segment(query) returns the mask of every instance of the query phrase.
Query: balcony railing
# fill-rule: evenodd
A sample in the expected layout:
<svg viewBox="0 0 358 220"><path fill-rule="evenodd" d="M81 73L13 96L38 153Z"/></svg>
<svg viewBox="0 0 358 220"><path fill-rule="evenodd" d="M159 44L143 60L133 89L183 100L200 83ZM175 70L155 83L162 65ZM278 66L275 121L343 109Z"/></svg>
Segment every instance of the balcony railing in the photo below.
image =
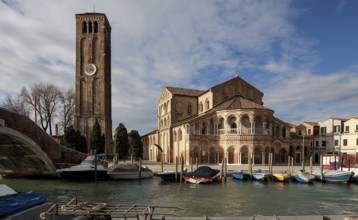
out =
<svg viewBox="0 0 358 220"><path fill-rule="evenodd" d="M268 130L258 129L256 129L253 133L252 130L249 128L242 128L241 130L236 128L232 128L230 129L218 129L218 135L252 135L250 134L257 135L269 135L269 134Z"/></svg>

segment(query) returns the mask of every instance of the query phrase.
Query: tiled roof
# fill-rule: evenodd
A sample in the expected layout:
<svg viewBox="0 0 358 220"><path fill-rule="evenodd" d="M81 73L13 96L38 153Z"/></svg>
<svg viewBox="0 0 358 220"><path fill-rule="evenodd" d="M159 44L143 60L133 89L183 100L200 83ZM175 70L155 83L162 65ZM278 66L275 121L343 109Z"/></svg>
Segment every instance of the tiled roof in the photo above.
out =
<svg viewBox="0 0 358 220"><path fill-rule="evenodd" d="M245 109L257 109L274 111L263 106L246 99L240 96L235 96L215 106L208 111L199 115L199 116L192 117L176 123L173 125L176 126L194 120L196 120L207 117L212 114L213 114L218 111L226 110Z"/></svg>
<svg viewBox="0 0 358 220"><path fill-rule="evenodd" d="M314 126L318 126L318 122L304 122L304 123Z"/></svg>
<svg viewBox="0 0 358 220"><path fill-rule="evenodd" d="M236 97L235 97L233 101L230 105L228 109L228 110L233 109L264 109L269 110L269 109L263 106L252 101L246 99L240 96Z"/></svg>
<svg viewBox="0 0 358 220"><path fill-rule="evenodd" d="M263 94L263 93L249 83L240 77L238 76L237 76L233 78L221 83L210 88L210 89L214 89L223 85L231 82L234 81L238 80L241 81L254 88L259 92Z"/></svg>
<svg viewBox="0 0 358 220"><path fill-rule="evenodd" d="M194 96L196 97L204 93L206 91L200 90L191 89L183 88L169 87L165 87L166 89L174 95L192 96Z"/></svg>
<svg viewBox="0 0 358 220"><path fill-rule="evenodd" d="M294 128L298 126L291 123L286 123L289 127Z"/></svg>

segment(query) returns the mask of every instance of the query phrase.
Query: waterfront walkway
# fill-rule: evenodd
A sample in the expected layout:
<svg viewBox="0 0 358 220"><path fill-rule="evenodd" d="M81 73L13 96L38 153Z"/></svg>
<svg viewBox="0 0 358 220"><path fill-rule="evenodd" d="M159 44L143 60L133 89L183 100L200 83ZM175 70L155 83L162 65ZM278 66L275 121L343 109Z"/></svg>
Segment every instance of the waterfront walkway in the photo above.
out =
<svg viewBox="0 0 358 220"><path fill-rule="evenodd" d="M239 170L243 171L247 171L250 169L249 168L248 164L228 164L227 167L227 171L229 176L235 171ZM161 171L161 163L159 162L147 161L142 161L142 165L144 165L148 167L156 174ZM288 166L286 165L274 165L271 169L275 172L281 173L288 172ZM163 165L163 171L175 171L176 169L176 165L171 163L166 163L164 164ZM269 169L268 165L253 165L252 167L252 171L254 171L260 169L263 171L268 171ZM221 170L222 168L222 164L200 164L197 166L209 166L214 169L218 169ZM297 166L293 166L293 172L296 172L302 168L301 165L295 165ZM313 172L318 172L320 168L319 169L319 165L313 165L312 168ZM191 172L191 165L184 165L184 167L186 167L188 172ZM306 164L305 169L306 171L310 172L310 166ZM194 171L195 169L196 171L196 166L195 164L192 166ZM180 169L180 165L178 165L178 172Z"/></svg>

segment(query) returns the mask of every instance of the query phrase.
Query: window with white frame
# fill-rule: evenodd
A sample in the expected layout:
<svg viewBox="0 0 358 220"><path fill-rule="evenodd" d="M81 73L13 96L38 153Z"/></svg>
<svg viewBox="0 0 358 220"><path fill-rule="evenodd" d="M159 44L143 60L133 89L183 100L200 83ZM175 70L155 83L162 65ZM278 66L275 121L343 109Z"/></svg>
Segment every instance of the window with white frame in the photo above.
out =
<svg viewBox="0 0 358 220"><path fill-rule="evenodd" d="M349 126L345 126L345 132L348 133L349 133Z"/></svg>

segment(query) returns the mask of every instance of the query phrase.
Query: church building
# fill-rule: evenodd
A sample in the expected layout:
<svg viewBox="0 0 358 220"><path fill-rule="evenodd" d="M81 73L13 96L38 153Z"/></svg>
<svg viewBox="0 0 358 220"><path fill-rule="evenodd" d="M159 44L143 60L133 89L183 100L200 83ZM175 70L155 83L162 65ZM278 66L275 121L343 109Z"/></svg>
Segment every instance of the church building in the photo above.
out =
<svg viewBox="0 0 358 220"><path fill-rule="evenodd" d="M291 138L290 131L291 125L275 117L272 109L266 108L263 104L263 93L239 77L236 77L206 90L199 90L182 88L164 87L158 103L158 129L142 137L144 149L144 159L152 161L163 161L167 163L174 163L176 158L183 157L185 164L189 164L191 160L209 164L214 163L221 163L225 157L229 164L247 164L252 156L253 164L268 164L269 154L273 152L273 163L288 163L288 156L294 156L296 163L300 162L302 143L302 138ZM310 146L309 140L304 146ZM306 151L305 156L310 154Z"/></svg>

